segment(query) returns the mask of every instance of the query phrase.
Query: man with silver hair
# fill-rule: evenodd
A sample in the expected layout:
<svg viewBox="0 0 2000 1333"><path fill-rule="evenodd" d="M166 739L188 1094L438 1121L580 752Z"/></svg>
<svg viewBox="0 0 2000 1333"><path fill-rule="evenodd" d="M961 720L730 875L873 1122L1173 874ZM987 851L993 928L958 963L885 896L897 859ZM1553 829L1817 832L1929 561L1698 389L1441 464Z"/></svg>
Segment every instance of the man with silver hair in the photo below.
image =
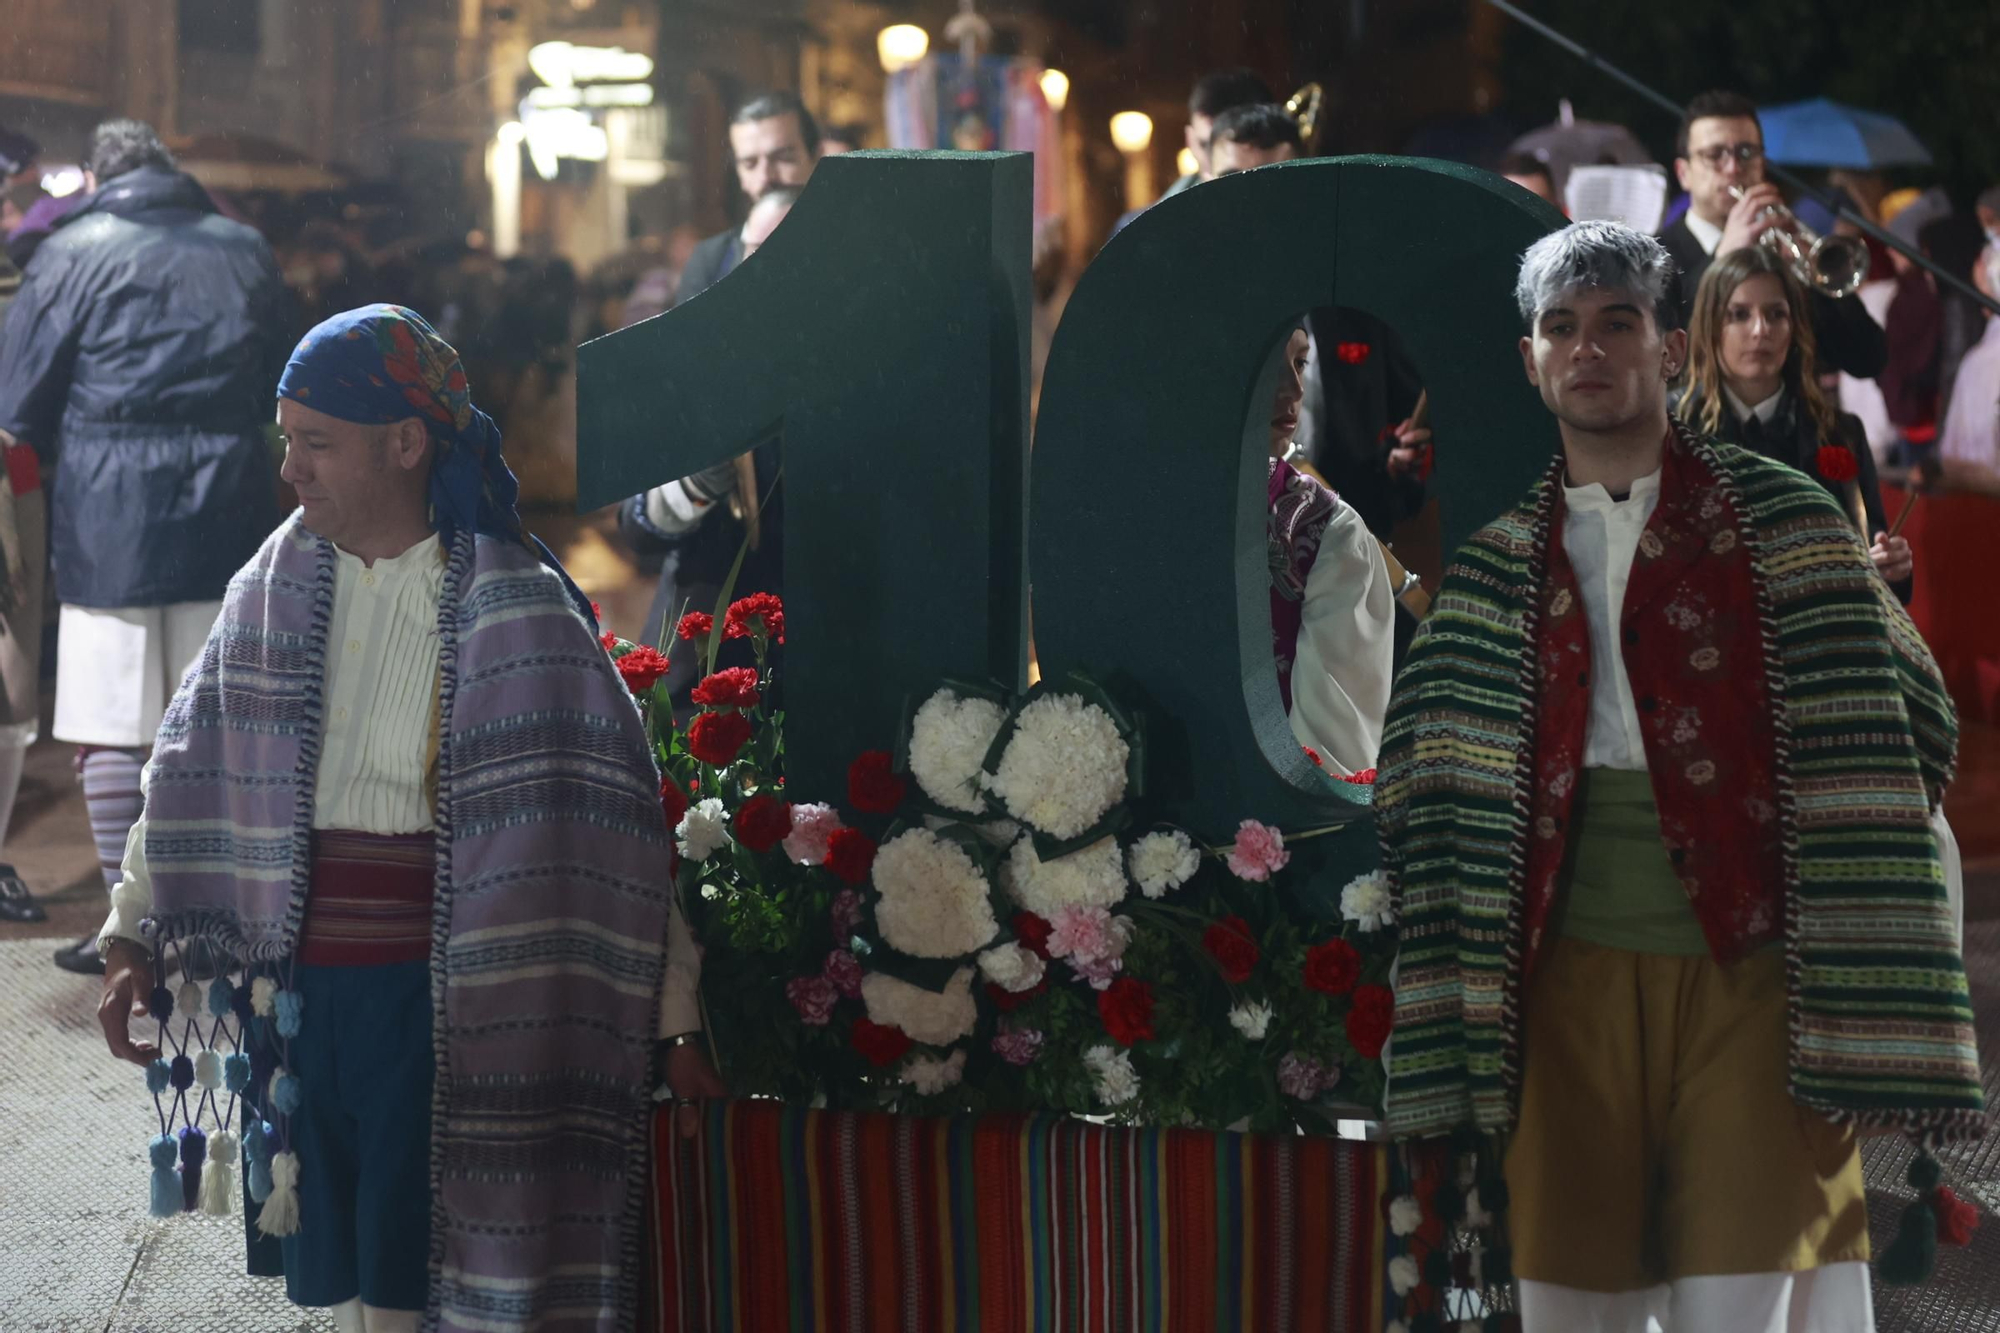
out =
<svg viewBox="0 0 2000 1333"><path fill-rule="evenodd" d="M1463 546L1396 682L1374 799L1404 932L1386 1114L1399 1137L1487 1130L1482 1197L1505 1179L1510 1243L1486 1278L1516 1276L1527 1329L1864 1333L1871 1328L1867 1210L1856 1140L1866 1130L1907 1132L1927 1143L1981 1132L1983 1109L1968 994L1931 821L1953 766L1957 724L1934 662L1839 507L1819 484L1783 465L1697 435L1668 416L1666 387L1684 365L1688 336L1672 326L1673 265L1659 241L1609 222L1581 222L1545 237L1525 253L1518 282L1524 372L1556 419L1561 447L1528 497ZM1885 1280L1921 1279L1953 1201L1926 1152L1911 1173L1921 1196L1880 1260Z"/></svg>

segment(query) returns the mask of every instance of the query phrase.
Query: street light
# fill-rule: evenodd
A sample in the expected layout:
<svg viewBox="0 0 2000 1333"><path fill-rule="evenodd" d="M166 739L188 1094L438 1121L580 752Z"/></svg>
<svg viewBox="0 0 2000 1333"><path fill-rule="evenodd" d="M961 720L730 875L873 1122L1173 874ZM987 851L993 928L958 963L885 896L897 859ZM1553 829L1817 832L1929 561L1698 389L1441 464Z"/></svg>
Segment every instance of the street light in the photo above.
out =
<svg viewBox="0 0 2000 1333"><path fill-rule="evenodd" d="M885 73L894 74L915 64L924 58L928 50L928 34L923 28L910 24L895 24L883 28L877 35L878 56Z"/></svg>
<svg viewBox="0 0 2000 1333"><path fill-rule="evenodd" d="M1051 68L1043 72L1040 79L1040 86L1049 109L1060 114L1065 108L1070 86L1070 79L1061 69Z"/></svg>
<svg viewBox="0 0 2000 1333"><path fill-rule="evenodd" d="M1113 142L1120 151L1129 155L1143 153L1149 147L1153 131L1153 122L1149 116L1140 111L1121 111L1110 119L1110 131Z"/></svg>
<svg viewBox="0 0 2000 1333"><path fill-rule="evenodd" d="M1178 174L1183 177L1196 174L1199 170L1199 164L1192 149L1184 146L1178 152L1176 162Z"/></svg>

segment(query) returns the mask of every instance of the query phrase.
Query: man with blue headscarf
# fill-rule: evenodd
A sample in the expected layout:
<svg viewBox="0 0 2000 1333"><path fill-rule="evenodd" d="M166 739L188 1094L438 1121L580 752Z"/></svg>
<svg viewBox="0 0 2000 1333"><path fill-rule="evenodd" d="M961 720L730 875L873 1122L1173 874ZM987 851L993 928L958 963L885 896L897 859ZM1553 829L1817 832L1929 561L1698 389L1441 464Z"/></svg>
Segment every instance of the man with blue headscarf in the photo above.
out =
<svg viewBox="0 0 2000 1333"><path fill-rule="evenodd" d="M300 507L238 575L201 659L166 711L103 944L109 964L100 1016L114 1055L149 1064L160 1052L131 1038L129 1017L155 1004L153 965L198 942L224 961L251 1014L245 1153L256 1228L277 1241L291 1298L331 1310L342 1329L413 1329L427 1308L441 1329L628 1328L636 1310L647 1117L657 1038L671 1083L685 1096L722 1091L696 1042L698 953L673 901L658 776L636 708L598 641L591 609L546 549L523 533L497 427L470 400L458 355L412 310L377 304L330 318L298 344L279 387L278 418Z"/></svg>

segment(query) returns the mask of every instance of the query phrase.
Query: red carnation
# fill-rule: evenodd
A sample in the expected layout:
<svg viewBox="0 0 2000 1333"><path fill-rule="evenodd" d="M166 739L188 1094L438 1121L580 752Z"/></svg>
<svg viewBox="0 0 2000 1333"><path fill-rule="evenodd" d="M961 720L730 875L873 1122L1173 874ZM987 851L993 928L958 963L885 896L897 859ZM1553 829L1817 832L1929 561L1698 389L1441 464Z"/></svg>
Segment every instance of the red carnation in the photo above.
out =
<svg viewBox="0 0 2000 1333"><path fill-rule="evenodd" d="M1816 454L1816 467L1822 478L1835 483L1844 483L1855 478L1859 470L1858 462L1852 450L1844 444L1822 445Z"/></svg>
<svg viewBox="0 0 2000 1333"><path fill-rule="evenodd" d="M892 814L903 799L906 789L905 779L892 771L889 751L872 750L863 753L851 764L848 774L848 795L850 805L859 812L878 814Z"/></svg>
<svg viewBox="0 0 2000 1333"><path fill-rule="evenodd" d="M1099 1015L1108 1034L1121 1045L1129 1046L1140 1040L1148 1040L1154 1037L1152 1022L1154 999L1151 987L1146 983L1131 977L1120 977L1097 995Z"/></svg>
<svg viewBox="0 0 2000 1333"><path fill-rule="evenodd" d="M1346 1032L1349 1042L1356 1052L1366 1059L1377 1059L1391 1032L1394 1012L1394 998L1390 988L1377 985L1365 985L1357 988L1346 1021Z"/></svg>
<svg viewBox="0 0 2000 1333"><path fill-rule="evenodd" d="M1373 785L1376 781L1378 771L1374 768L1367 768L1345 776L1340 780L1357 785Z"/></svg>
<svg viewBox="0 0 2000 1333"><path fill-rule="evenodd" d="M733 827L736 842L754 852L767 852L792 831L792 804L765 794L757 794L744 803L734 816Z"/></svg>
<svg viewBox="0 0 2000 1333"><path fill-rule="evenodd" d="M627 687L635 696L651 688L669 669L668 659L650 646L639 645L615 659L614 664Z"/></svg>
<svg viewBox="0 0 2000 1333"><path fill-rule="evenodd" d="M1011 992L993 983L987 983L986 991L998 1011L1005 1013L1013 1012L1046 992L1048 988L1048 981L1046 976L1034 986L1025 991Z"/></svg>
<svg viewBox="0 0 2000 1333"><path fill-rule="evenodd" d="M1962 1246L1968 1245L1980 1220L1977 1206L1960 1198L1948 1187L1939 1185L1930 1200L1936 1219L1939 1239L1948 1244Z"/></svg>
<svg viewBox="0 0 2000 1333"><path fill-rule="evenodd" d="M689 798L671 777L663 777L660 786L660 798L668 832L674 831L685 816L690 804Z"/></svg>
<svg viewBox="0 0 2000 1333"><path fill-rule="evenodd" d="M694 687L690 694L691 701L705 706L747 708L753 707L759 702L758 673L753 667L733 667L711 674Z"/></svg>
<svg viewBox="0 0 2000 1333"><path fill-rule="evenodd" d="M1022 946L1045 960L1049 959L1048 944L1053 928L1052 923L1040 916L1030 912L1021 911L1014 914L1011 923L1017 942Z"/></svg>
<svg viewBox="0 0 2000 1333"><path fill-rule="evenodd" d="M740 712L714 713L700 714L687 729L687 742L690 753L701 762L719 767L732 763L752 734L751 720Z"/></svg>
<svg viewBox="0 0 2000 1333"><path fill-rule="evenodd" d="M712 614L700 612L689 612L681 617L677 625L676 632L678 637L685 641L689 641L709 635L714 627Z"/></svg>
<svg viewBox="0 0 2000 1333"><path fill-rule="evenodd" d="M615 659L619 645L619 638L615 633L607 631L600 636L600 644L607 652L613 654Z"/></svg>
<svg viewBox="0 0 2000 1333"><path fill-rule="evenodd" d="M913 1041L898 1027L879 1024L864 1017L855 1019L850 1036L851 1046L864 1058L877 1067L885 1067L899 1061L910 1048Z"/></svg>
<svg viewBox="0 0 2000 1333"><path fill-rule="evenodd" d="M1358 951L1344 939L1336 938L1312 947L1307 951L1303 972L1304 984L1309 988L1330 995L1345 995L1354 989L1358 980L1361 960Z"/></svg>
<svg viewBox="0 0 2000 1333"><path fill-rule="evenodd" d="M779 644L785 643L785 626L782 600L777 595L761 591L730 604L725 616L724 633L726 638L765 637Z"/></svg>
<svg viewBox="0 0 2000 1333"><path fill-rule="evenodd" d="M859 830L848 828L836 829L829 837L827 854L823 863L837 878L850 885L860 885L868 878L876 850L875 842Z"/></svg>
<svg viewBox="0 0 2000 1333"><path fill-rule="evenodd" d="M1239 916L1232 915L1208 926L1202 937L1202 947L1218 964L1225 980L1232 984L1240 984L1252 974L1261 955L1248 923Z"/></svg>

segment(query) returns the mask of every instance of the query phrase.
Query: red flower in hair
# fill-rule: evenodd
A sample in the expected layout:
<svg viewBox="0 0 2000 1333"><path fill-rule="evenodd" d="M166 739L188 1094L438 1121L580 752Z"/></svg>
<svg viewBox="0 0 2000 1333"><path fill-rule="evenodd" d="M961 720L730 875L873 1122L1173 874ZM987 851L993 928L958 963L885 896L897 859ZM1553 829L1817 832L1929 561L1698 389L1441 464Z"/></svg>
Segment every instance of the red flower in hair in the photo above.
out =
<svg viewBox="0 0 2000 1333"><path fill-rule="evenodd" d="M691 641L699 637L705 637L713 630L713 615L701 612L689 612L682 616L677 625L676 632L678 637L685 641Z"/></svg>
<svg viewBox="0 0 2000 1333"><path fill-rule="evenodd" d="M782 600L774 593L760 592L738 600L730 605L725 616L724 634L726 638L741 638L761 635L781 645L785 642L785 625Z"/></svg>
<svg viewBox="0 0 2000 1333"><path fill-rule="evenodd" d="M751 719L740 713L710 713L698 715L686 732L689 752L700 761L718 768L733 762L752 733Z"/></svg>
<svg viewBox="0 0 2000 1333"><path fill-rule="evenodd" d="M1155 1036L1152 1024L1154 998L1150 985L1133 977L1120 977L1097 995L1100 1018L1110 1036L1121 1045L1129 1046L1140 1040L1150 1040Z"/></svg>
<svg viewBox="0 0 2000 1333"><path fill-rule="evenodd" d="M863 813L892 814L905 796L906 780L892 771L892 760L888 751L872 750L863 753L852 762L848 775L848 789L849 801L853 808Z"/></svg>
<svg viewBox="0 0 2000 1333"><path fill-rule="evenodd" d="M1364 342L1339 342L1334 345L1335 358L1346 364L1357 365L1367 360L1372 352L1372 346Z"/></svg>
<svg viewBox="0 0 2000 1333"><path fill-rule="evenodd" d="M1859 465L1853 451L1844 444L1822 445L1816 454L1816 467L1821 476L1831 482L1842 484L1857 477L1859 472Z"/></svg>
<svg viewBox="0 0 2000 1333"><path fill-rule="evenodd" d="M876 843L865 834L856 829L843 828L835 830L829 837L827 854L823 864L837 877L849 885L859 885L868 878L876 851Z"/></svg>
<svg viewBox="0 0 2000 1333"><path fill-rule="evenodd" d="M669 666L668 659L650 646L639 645L614 660L615 664L628 689L635 695L648 691L667 671Z"/></svg>
<svg viewBox="0 0 2000 1333"><path fill-rule="evenodd" d="M912 1041L900 1028L876 1023L864 1017L856 1019L850 1034L850 1044L862 1057L877 1067L886 1067L901 1059L911 1047Z"/></svg>
<svg viewBox="0 0 2000 1333"><path fill-rule="evenodd" d="M1202 937L1202 947L1217 963L1225 980L1238 985L1249 978L1262 954L1247 922L1239 916L1232 915L1208 926Z"/></svg>
<svg viewBox="0 0 2000 1333"><path fill-rule="evenodd" d="M758 675L753 667L735 667L722 670L708 676L691 691L690 698L694 702L705 706L747 708L753 707L759 702Z"/></svg>
<svg viewBox="0 0 2000 1333"><path fill-rule="evenodd" d="M754 852L767 852L792 831L792 807L789 803L761 793L747 800L736 814L733 824L735 841Z"/></svg>

